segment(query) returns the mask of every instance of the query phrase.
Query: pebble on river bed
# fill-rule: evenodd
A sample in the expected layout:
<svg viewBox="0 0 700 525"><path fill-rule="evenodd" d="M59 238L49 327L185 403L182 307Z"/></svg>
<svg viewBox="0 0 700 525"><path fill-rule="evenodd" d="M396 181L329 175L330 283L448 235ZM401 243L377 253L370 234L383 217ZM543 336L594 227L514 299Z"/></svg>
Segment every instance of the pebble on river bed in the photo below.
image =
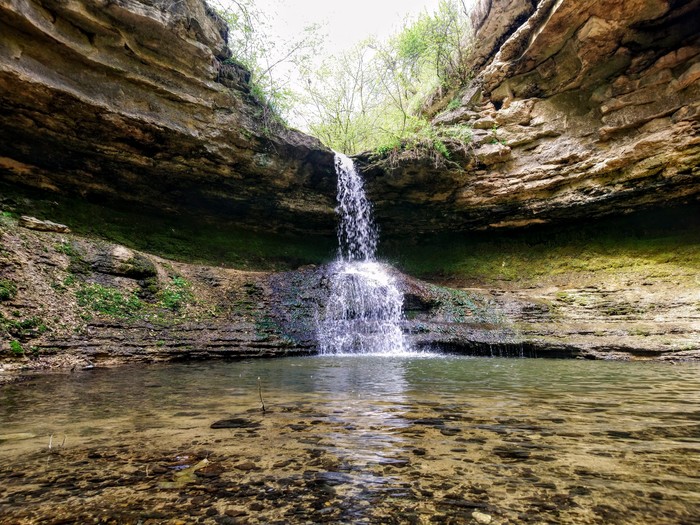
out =
<svg viewBox="0 0 700 525"><path fill-rule="evenodd" d="M488 525L492 522L492 518L490 515L477 511L475 511L471 514L475 521L482 525Z"/></svg>

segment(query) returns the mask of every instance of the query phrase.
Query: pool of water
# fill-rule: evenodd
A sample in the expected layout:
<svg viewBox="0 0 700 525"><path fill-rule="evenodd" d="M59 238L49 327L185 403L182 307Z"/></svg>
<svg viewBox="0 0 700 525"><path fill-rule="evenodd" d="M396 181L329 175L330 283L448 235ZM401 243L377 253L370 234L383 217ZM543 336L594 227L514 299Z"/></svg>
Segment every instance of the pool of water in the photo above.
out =
<svg viewBox="0 0 700 525"><path fill-rule="evenodd" d="M0 523L212 523L450 523L691 524L700 520L700 365L417 356L409 357L347 356L157 365L31 376L26 382L0 387Z"/></svg>

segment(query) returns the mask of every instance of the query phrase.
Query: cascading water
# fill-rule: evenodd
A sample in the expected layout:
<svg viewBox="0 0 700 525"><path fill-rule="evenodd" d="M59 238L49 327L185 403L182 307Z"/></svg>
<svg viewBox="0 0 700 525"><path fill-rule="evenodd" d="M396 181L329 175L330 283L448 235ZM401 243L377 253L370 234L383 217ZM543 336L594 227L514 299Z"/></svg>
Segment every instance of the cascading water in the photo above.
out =
<svg viewBox="0 0 700 525"><path fill-rule="evenodd" d="M324 314L319 323L318 335L321 354L405 354L410 349L399 326L403 315L403 297L397 287L394 279L382 264L376 261L377 231L373 223L371 205L365 196L363 182L356 170L351 159L341 154L336 154L335 165L338 178L338 211L340 218L338 230L339 248L338 259L331 265L330 280L330 293Z"/></svg>

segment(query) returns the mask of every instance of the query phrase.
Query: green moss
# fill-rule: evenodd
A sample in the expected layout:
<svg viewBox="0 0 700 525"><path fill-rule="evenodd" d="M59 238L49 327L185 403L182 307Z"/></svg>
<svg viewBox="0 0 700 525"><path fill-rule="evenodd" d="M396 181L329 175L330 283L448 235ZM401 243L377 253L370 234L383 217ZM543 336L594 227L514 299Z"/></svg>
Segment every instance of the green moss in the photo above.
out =
<svg viewBox="0 0 700 525"><path fill-rule="evenodd" d="M447 278L451 277L488 283L507 281L530 282L566 274L595 274L612 275L629 272L653 278L684 275L690 278L700 272L700 232L695 225L694 219L699 211L697 205L673 210L639 213L628 217L588 222L588 227L570 226L556 229L543 227L510 232L485 234L468 233L444 235L421 239L415 244L386 241L383 246L390 259L409 274L430 278Z"/></svg>
<svg viewBox="0 0 700 525"><path fill-rule="evenodd" d="M2 211L0 214L0 230L5 228L10 227L15 225L17 221L14 214L8 211Z"/></svg>
<svg viewBox="0 0 700 525"><path fill-rule="evenodd" d="M83 284L76 290L76 296L79 306L88 308L95 312L118 318L132 319L138 317L143 313L144 303L133 293L123 293L115 288L107 287L93 283Z"/></svg>
<svg viewBox="0 0 700 525"><path fill-rule="evenodd" d="M268 316L262 315L255 318L255 327L256 339L259 341L268 341L274 339L278 339L282 338L284 346L294 346L294 340L287 336L282 337L282 329L275 320Z"/></svg>
<svg viewBox="0 0 700 525"><path fill-rule="evenodd" d="M444 317L450 322L472 322L497 324L503 321L503 320L494 308L485 301L483 297L477 294L462 290L433 285L431 288L431 296L437 301L435 307L435 313Z"/></svg>
<svg viewBox="0 0 700 525"><path fill-rule="evenodd" d="M164 215L146 210L101 203L91 203L83 199L64 198L56 194L49 194L0 183L0 194L14 197L23 204L20 213L48 217L55 221L68 225L75 233L104 239L134 249L166 258L190 263L232 267L250 270L281 270L294 269L302 265L323 263L333 258L336 247L336 238L334 234L322 235L305 235L279 234L268 231L255 231L242 227L234 221L209 222L194 215ZM74 265L76 270L83 270L80 266Z"/></svg>
<svg viewBox="0 0 700 525"><path fill-rule="evenodd" d="M118 269L122 275L135 279L146 279L155 277L158 274L155 266L146 256L137 253L136 255L123 264Z"/></svg>
<svg viewBox="0 0 700 525"><path fill-rule="evenodd" d="M153 276L147 278L140 281L140 288L137 294L139 298L145 301L149 302L153 302L157 300L158 295L161 291L159 282L157 276Z"/></svg>
<svg viewBox="0 0 700 525"><path fill-rule="evenodd" d="M89 274L91 270L91 265L84 259L80 250L76 244L67 241L55 246L57 252L68 256L69 260L68 270L69 274L76 275L82 275L84 276Z"/></svg>
<svg viewBox="0 0 700 525"><path fill-rule="evenodd" d="M28 338L40 335L48 331L48 328L42 319L37 316L24 319L19 319L19 315L15 315L16 319L7 319L0 313L0 332L19 339L28 339Z"/></svg>
<svg viewBox="0 0 700 525"><path fill-rule="evenodd" d="M7 279L0 279L0 301L8 300L14 298L17 293L17 287L15 283Z"/></svg>

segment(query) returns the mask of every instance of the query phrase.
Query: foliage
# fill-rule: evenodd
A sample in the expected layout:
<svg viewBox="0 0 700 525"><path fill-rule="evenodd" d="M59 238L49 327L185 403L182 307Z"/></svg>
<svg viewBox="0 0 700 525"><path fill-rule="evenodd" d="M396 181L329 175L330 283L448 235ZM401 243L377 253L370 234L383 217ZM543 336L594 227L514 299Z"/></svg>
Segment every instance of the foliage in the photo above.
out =
<svg viewBox="0 0 700 525"><path fill-rule="evenodd" d="M309 25L296 38L286 41L277 40L271 35L267 18L256 6L254 0L213 0L212 4L229 26L229 46L233 53L233 60L245 66L251 73L250 87L252 96L262 107L261 117L266 127L281 124L294 103L294 95L289 86L291 76L297 67L307 63L317 54L322 41L318 25Z"/></svg>
<svg viewBox="0 0 700 525"><path fill-rule="evenodd" d="M16 215L11 212L7 211L4 211L0 212L0 227L12 225L16 219Z"/></svg>
<svg viewBox="0 0 700 525"><path fill-rule="evenodd" d="M395 166L400 158L417 160L422 159L430 159L437 168L444 166L451 156L450 150L461 150L466 153L471 143L472 137L472 129L466 126L452 126L434 127L427 123L422 127L400 139L393 139L389 142L379 145L374 149L377 154L388 159L390 166Z"/></svg>
<svg viewBox="0 0 700 525"><path fill-rule="evenodd" d="M157 307L176 311L186 304L192 301L194 297L190 289L191 285L187 280L179 276L173 276L165 287L157 292L158 304L150 305L142 300L137 292L124 292L116 288L105 286L95 283L82 283L75 292L79 307L85 307L94 312L117 318L128 319L137 319L146 317L150 313L154 312L152 308Z"/></svg>
<svg viewBox="0 0 700 525"><path fill-rule="evenodd" d="M192 301L193 295L190 289L191 285L187 280L179 276L175 276L171 278L169 285L159 292L160 305L164 308L174 310L178 310L184 305Z"/></svg>
<svg viewBox="0 0 700 525"><path fill-rule="evenodd" d="M94 283L83 283L76 291L76 296L79 306L86 307L96 312L119 318L133 318L140 314L145 304L133 293L124 294L115 288L107 287Z"/></svg>
<svg viewBox="0 0 700 525"><path fill-rule="evenodd" d="M434 14L424 13L413 20L405 22L402 30L384 43L370 38L338 56L319 62L323 40L318 26L309 26L296 37L288 41L282 41L271 36L269 20L256 6L254 0L215 0L213 5L230 26L229 45L233 52L232 60L245 66L251 71L250 95L261 104L259 118L265 134L274 131L289 117L334 150L350 154L372 149L383 150L386 145L402 142L426 145L426 141L417 139L430 125L421 114L421 108L428 97L437 91L457 89L469 79L469 72L467 68L471 30L464 0L441 0ZM432 140L430 151L444 158L448 150L443 140Z"/></svg>
<svg viewBox="0 0 700 525"><path fill-rule="evenodd" d="M35 316L21 320L7 319L0 313L0 332L20 339L24 339L44 333L49 330L40 317ZM18 317L20 312L15 312Z"/></svg>
<svg viewBox="0 0 700 525"><path fill-rule="evenodd" d="M17 293L17 287L15 283L10 280L6 279L0 279L0 301L7 300L11 299L15 297Z"/></svg>
<svg viewBox="0 0 700 525"><path fill-rule="evenodd" d="M24 354L24 350L21 344L16 340L12 340L9 344L11 352L15 355L22 355Z"/></svg>
<svg viewBox="0 0 700 525"><path fill-rule="evenodd" d="M349 51L324 63L320 67L307 69L302 72L308 88L302 98L298 117L305 120L307 129L326 144L336 150L350 153L366 149L373 141L376 134L383 135L381 127L381 94L376 79L376 64L373 59L375 43L372 39L361 43Z"/></svg>
<svg viewBox="0 0 700 525"><path fill-rule="evenodd" d="M431 15L426 13L411 22L407 22L399 33L384 43L370 38L349 51L327 61L319 67L302 69L305 80L305 93L301 98L300 116L306 115L306 128L335 150L350 154L365 150L387 151L399 144L431 144L431 150L445 157L447 149L443 140L434 138L438 133L420 113L423 102L438 89L454 89L464 84L470 76L467 67L470 29L463 4L457 0L441 0L437 11Z"/></svg>
<svg viewBox="0 0 700 525"><path fill-rule="evenodd" d="M461 102L459 98L455 97L448 104L445 109L445 111L451 111L458 108L460 106Z"/></svg>
<svg viewBox="0 0 700 525"><path fill-rule="evenodd" d="M78 255L76 250L72 244L64 240L62 243L56 245L55 248L57 252L64 254L70 257L74 257Z"/></svg>

